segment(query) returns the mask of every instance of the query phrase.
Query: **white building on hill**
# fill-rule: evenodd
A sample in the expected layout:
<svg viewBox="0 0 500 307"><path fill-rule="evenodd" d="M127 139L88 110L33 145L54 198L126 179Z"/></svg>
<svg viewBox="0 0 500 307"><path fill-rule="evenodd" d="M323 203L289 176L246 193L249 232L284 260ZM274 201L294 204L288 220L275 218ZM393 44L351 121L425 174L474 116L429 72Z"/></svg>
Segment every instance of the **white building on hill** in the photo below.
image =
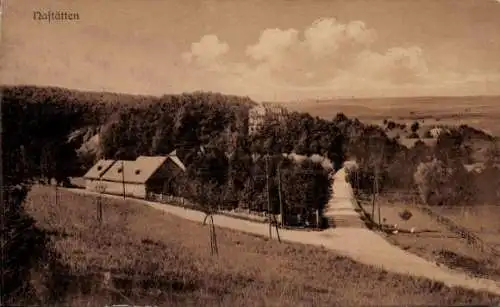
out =
<svg viewBox="0 0 500 307"><path fill-rule="evenodd" d="M279 105L271 103L261 103L256 106L250 109L249 112L248 125L249 129L248 133L251 135L257 132L260 126L267 120L276 120L280 122L284 121L288 114L288 110L285 108Z"/></svg>

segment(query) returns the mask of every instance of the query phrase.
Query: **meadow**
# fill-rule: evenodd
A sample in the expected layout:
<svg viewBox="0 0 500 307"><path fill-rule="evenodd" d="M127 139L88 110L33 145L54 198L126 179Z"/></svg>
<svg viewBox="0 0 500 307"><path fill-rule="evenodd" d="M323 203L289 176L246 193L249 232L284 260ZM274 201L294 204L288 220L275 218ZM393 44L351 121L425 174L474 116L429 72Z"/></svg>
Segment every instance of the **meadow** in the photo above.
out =
<svg viewBox="0 0 500 307"><path fill-rule="evenodd" d="M456 223L465 227L476 234L489 245L499 251L500 251L500 205L479 205L461 207L439 207L432 209L437 213L447 217Z"/></svg>
<svg viewBox="0 0 500 307"><path fill-rule="evenodd" d="M152 208L141 206L132 200L102 199L103 211L103 221L101 225L97 220L97 197L75 194L60 188L56 196L54 187L34 186L29 195L25 205L27 212L35 218L38 226L50 235L50 246L55 248L65 269L58 272L60 283L66 283L66 291L61 291L60 306L95 306L113 303L166 306L294 306L337 306L431 304L438 305L491 303L499 299L490 295L457 288L449 288L440 283L425 279L393 274L383 270L360 264L321 248L295 244L280 243L263 238L219 228L216 229L219 256L210 255L208 226L183 220ZM39 281L38 291L43 291L43 278L34 274L34 282Z"/></svg>
<svg viewBox="0 0 500 307"><path fill-rule="evenodd" d="M292 102L282 102L286 107L294 111L307 112L314 116L331 120L339 111L350 117L356 117L362 122L374 124L382 124L383 119L392 120L409 125L418 120L422 127L437 125L457 125L466 124L481 129L496 136L500 136L500 126L498 122L500 118L500 96L474 96L472 97L430 97L386 98L368 98L350 99L346 98L327 100Z"/></svg>
<svg viewBox="0 0 500 307"><path fill-rule="evenodd" d="M374 220L378 224L380 216L381 223L388 226L397 225L399 232L394 234L389 232L387 236L387 240L405 250L431 261L439 263L465 272L472 275L500 280L500 261L496 255L487 250L482 250L471 244L464 238L421 210L416 202L380 195L375 201ZM436 207L430 208L436 213L452 219L456 223L477 235L490 247L494 247L499 241L500 230L497 217L500 216L499 207L482 207L472 206L467 208L461 207L448 208L444 207ZM359 202L365 212L372 215L372 202L370 197L358 197ZM408 220L404 220L401 216L405 209L412 214ZM415 233L410 233L413 227Z"/></svg>

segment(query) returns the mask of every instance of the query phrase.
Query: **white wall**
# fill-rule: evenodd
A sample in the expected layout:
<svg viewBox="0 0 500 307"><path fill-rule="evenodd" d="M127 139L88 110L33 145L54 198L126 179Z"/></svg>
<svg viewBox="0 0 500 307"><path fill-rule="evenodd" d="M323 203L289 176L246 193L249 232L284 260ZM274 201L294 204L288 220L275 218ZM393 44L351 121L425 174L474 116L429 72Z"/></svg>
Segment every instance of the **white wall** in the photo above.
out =
<svg viewBox="0 0 500 307"><path fill-rule="evenodd" d="M125 183L125 195L132 196L142 198L146 198L146 186L143 184L139 184ZM120 182L115 182L101 181L101 184L104 189L103 193L110 194L123 195L123 184ZM99 192L99 180L86 180L86 189L90 191Z"/></svg>

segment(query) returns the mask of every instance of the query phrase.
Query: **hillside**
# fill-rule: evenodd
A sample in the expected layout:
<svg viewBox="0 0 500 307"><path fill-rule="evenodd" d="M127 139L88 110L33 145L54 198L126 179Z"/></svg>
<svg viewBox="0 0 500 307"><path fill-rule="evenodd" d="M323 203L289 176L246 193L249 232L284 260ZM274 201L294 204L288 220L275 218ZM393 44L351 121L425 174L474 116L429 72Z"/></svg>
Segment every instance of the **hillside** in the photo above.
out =
<svg viewBox="0 0 500 307"><path fill-rule="evenodd" d="M331 119L339 112L358 118L363 122L380 124L384 119L411 122L417 120L427 125L444 124L456 125L467 124L484 130L495 135L500 135L500 127L497 123L500 118L500 96L470 96L466 97L414 97L392 98L346 98L330 100L290 102L279 102L294 111L307 112L314 116Z"/></svg>
<svg viewBox="0 0 500 307"><path fill-rule="evenodd" d="M55 306L102 306L110 303L123 302L138 305L176 306L334 306L398 305L413 304L442 305L493 303L498 299L493 295L457 288L450 288L439 282L426 279L400 275L358 263L322 248L296 244L283 243L217 227L216 232L219 254L215 258L210 255L208 229L201 224L181 219L145 206L139 206L132 200L103 199L104 213L103 225L99 225L95 218L95 198L61 190L59 206L49 201L53 193L51 188L36 186L30 194L26 206L28 212L36 218L38 227L50 235L50 243L61 255L62 261L67 270L53 272L59 279L68 283L68 291L49 304ZM45 293L58 290L49 287Z"/></svg>
<svg viewBox="0 0 500 307"><path fill-rule="evenodd" d="M331 173L312 161L299 164L286 161L282 153L294 152L300 155L318 154L329 158L337 169L348 157L359 161L359 174L356 188L370 190L376 178L379 182L380 192L399 190L403 192L415 187L414 173L421 164L433 158L449 160L456 166L468 162L470 149L465 142L468 135L484 135L466 127L458 127L438 136L435 148L422 143L408 148L389 135L382 125L365 124L356 118L349 118L340 113L342 109L336 107L334 118L327 120L302 112L293 112L283 120L266 119L254 135L248 134L248 111L255 103L248 98L200 92L158 97L125 95L123 103L119 94L102 94L81 92L57 88L43 88L28 86L2 87L3 140L4 181L8 189L8 225L2 225L4 233L10 234L10 244L6 254L20 263L9 264L9 275L3 277L12 285L8 292L11 297L27 296L15 292L23 286L32 288L28 278L32 264L40 260L41 255L55 251L44 240L34 220L24 211L23 200L34 181L55 178L58 184L67 184L70 176L80 176L100 157L115 159L134 159L140 155L164 155L176 149L187 166L187 172L177 175L171 191L162 191L169 195L179 196L201 205L204 211L216 210L221 203L229 209L240 208L267 213L271 202L271 212L278 214L282 194L283 206L290 215L303 211L311 218L314 212L321 212L331 194ZM481 191L496 191L498 177L495 170L486 177L469 176L458 167L450 178L443 178L454 185L444 187L443 201L475 203L474 195L487 195ZM496 194L485 197L481 201L495 202L500 197ZM320 219L314 227L327 227ZM13 274L18 267L25 268L21 274ZM373 176L378 169L382 169L382 176ZM441 167L438 162L429 167ZM29 240L37 241L26 245Z"/></svg>

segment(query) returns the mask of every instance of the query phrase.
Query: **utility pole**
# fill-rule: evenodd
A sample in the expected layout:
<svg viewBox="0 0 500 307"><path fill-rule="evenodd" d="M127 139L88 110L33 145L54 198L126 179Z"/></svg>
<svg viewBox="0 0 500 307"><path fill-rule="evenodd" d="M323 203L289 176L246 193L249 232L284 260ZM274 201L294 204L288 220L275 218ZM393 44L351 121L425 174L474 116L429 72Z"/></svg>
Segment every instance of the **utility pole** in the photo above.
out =
<svg viewBox="0 0 500 307"><path fill-rule="evenodd" d="M98 191L99 193L97 199L97 218L99 223L102 224L103 213L102 202L102 195L104 191L105 188L104 187L102 184L102 175L100 175L99 180L99 184Z"/></svg>
<svg viewBox="0 0 500 307"><path fill-rule="evenodd" d="M373 223L375 223L375 201L377 185L378 177L378 169L376 165L375 166L375 170L373 176L372 195L372 211L371 218Z"/></svg>
<svg viewBox="0 0 500 307"><path fill-rule="evenodd" d="M378 197L379 191L379 185L380 165L383 163L384 159L385 141L382 145L381 149L380 160L375 164L374 177L372 196L372 219L374 223L375 221L375 211L376 197ZM378 227L381 228L381 213L380 202L377 207L378 211Z"/></svg>
<svg viewBox="0 0 500 307"><path fill-rule="evenodd" d="M265 161L266 163L266 182L267 198L267 202L268 206L267 209L269 224L269 237L272 238L272 230L271 211L270 191L269 182L269 167L268 163L269 153L268 154L267 152Z"/></svg>
<svg viewBox="0 0 500 307"><path fill-rule="evenodd" d="M383 165L385 158L385 140L382 145L380 158L380 162L377 166L377 171L376 190L377 196L378 198L379 190L379 185L378 180L379 178L380 166ZM378 207L378 220L379 228L382 229L382 223L381 225L382 220L381 215L381 207L379 202Z"/></svg>
<svg viewBox="0 0 500 307"><path fill-rule="evenodd" d="M56 179L55 186L55 203L58 208L59 208L59 198L58 187L58 183Z"/></svg>
<svg viewBox="0 0 500 307"><path fill-rule="evenodd" d="M379 186L378 182L379 178L379 170L380 172L379 166L377 166L376 175L376 195L378 198L379 190ZM379 202L377 207L378 209L378 221L379 229L382 229L381 220L381 211L380 202Z"/></svg>
<svg viewBox="0 0 500 307"><path fill-rule="evenodd" d="M268 208L267 212L269 223L269 236L271 240L272 238L272 226L274 223L275 227L278 241L281 242L279 233L278 224L276 218L272 212L271 207L270 191L269 178L269 161L268 163L269 156L269 152L268 154L267 152L265 162L266 160L266 180L267 198Z"/></svg>
<svg viewBox="0 0 500 307"><path fill-rule="evenodd" d="M123 194L123 198L126 199L125 188L125 184L124 167L124 162L122 159L121 163L122 173L122 182Z"/></svg>
<svg viewBox="0 0 500 307"><path fill-rule="evenodd" d="M278 187L279 197L280 209L281 223L281 227L283 228L285 224L284 219L284 211L282 199L281 182L281 171L280 173L281 164L279 164L277 169L278 179Z"/></svg>

